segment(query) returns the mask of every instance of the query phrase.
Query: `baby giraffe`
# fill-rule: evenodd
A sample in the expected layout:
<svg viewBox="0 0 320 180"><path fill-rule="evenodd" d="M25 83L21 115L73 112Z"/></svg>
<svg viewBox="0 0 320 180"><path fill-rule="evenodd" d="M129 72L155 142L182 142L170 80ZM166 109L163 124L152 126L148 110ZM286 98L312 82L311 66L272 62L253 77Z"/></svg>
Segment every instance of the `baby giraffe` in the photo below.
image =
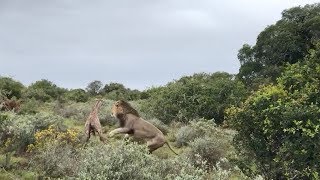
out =
<svg viewBox="0 0 320 180"><path fill-rule="evenodd" d="M91 132L94 136L96 131L97 132L99 136L101 141L103 142L105 141L105 137L103 137L102 132L102 130L100 122L98 115L98 111L102 103L102 100L100 99L98 99L93 107L91 112L89 116L86 121L85 126L86 142L88 142L90 138L91 134Z"/></svg>

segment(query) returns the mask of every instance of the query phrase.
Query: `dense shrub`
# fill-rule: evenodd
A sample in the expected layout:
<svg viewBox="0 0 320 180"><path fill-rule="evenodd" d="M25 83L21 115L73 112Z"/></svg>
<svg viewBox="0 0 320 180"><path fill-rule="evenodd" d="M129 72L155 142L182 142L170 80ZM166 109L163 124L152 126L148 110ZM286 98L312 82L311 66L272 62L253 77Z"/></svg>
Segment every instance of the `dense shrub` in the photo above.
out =
<svg viewBox="0 0 320 180"><path fill-rule="evenodd" d="M39 101L46 102L51 100L51 96L47 94L46 93L43 89L37 89L31 88L27 88L24 93L25 99L30 99L32 98Z"/></svg>
<svg viewBox="0 0 320 180"><path fill-rule="evenodd" d="M163 179L203 179L206 174L203 170L198 169L184 161L177 158L175 159L160 159L155 156L149 155L145 146L140 146L132 143L128 144L121 144L117 143L115 148L109 145L101 145L88 148L81 152L81 156L83 159L79 161L80 166L79 173L76 175L81 179L154 179L152 180Z"/></svg>
<svg viewBox="0 0 320 180"><path fill-rule="evenodd" d="M0 75L0 93L1 93L7 97L7 98L11 99L12 97L21 98L22 94L22 92L24 88L23 84L19 83L21 82L16 81L11 78L7 77L1 77Z"/></svg>
<svg viewBox="0 0 320 180"><path fill-rule="evenodd" d="M39 80L41 81L37 81L29 86L28 87L24 93L24 96L27 98L34 98L41 101L46 102L51 100L55 100L61 97L66 91L67 90L58 87L50 81L46 80Z"/></svg>
<svg viewBox="0 0 320 180"><path fill-rule="evenodd" d="M1 113L0 111L0 144L5 144L5 143L7 139L10 135L10 131L8 131L8 127L11 125L11 121L9 119L9 115L6 113Z"/></svg>
<svg viewBox="0 0 320 180"><path fill-rule="evenodd" d="M68 101L69 100L76 102L87 102L89 98L89 95L85 90L81 89L72 89L74 90L69 90L69 91L65 93L65 97Z"/></svg>
<svg viewBox="0 0 320 180"><path fill-rule="evenodd" d="M239 81L234 80L234 76L226 73L219 73L207 74L203 73L201 74L196 74L192 76L183 77L179 80L170 83L163 87L153 88L148 91L150 98L144 101L142 109L145 113L155 117L166 123L170 123L172 120L176 120L186 122L192 119L196 118L215 119L216 123L222 123L224 119L224 109L230 106L239 104L245 96L246 92L243 85Z"/></svg>
<svg viewBox="0 0 320 180"><path fill-rule="evenodd" d="M229 142L225 139L219 139L212 137L205 136L207 137L199 138L195 139L194 141L189 144L190 148L188 152L187 151L187 156L190 162L196 166L199 167L203 167L203 162L205 162L205 164L206 168L211 169L218 163L221 159L226 157L228 151L230 151L229 146L230 146L230 142Z"/></svg>
<svg viewBox="0 0 320 180"><path fill-rule="evenodd" d="M0 96L0 111L10 111L19 112L20 110L21 104L21 100L18 100L14 97L10 99L4 98L3 100ZM1 97L1 93L0 95Z"/></svg>
<svg viewBox="0 0 320 180"><path fill-rule="evenodd" d="M73 129L68 129L64 131L59 130L60 128L56 126L52 125L50 125L48 129L43 130L39 131L34 134L35 139L34 143L29 145L28 148L28 152L36 151L40 151L45 147L46 147L48 143L56 143L56 145L58 145L63 146L67 144L72 146L75 147L80 144L80 134L79 130Z"/></svg>
<svg viewBox="0 0 320 180"><path fill-rule="evenodd" d="M145 94L142 93L138 90L132 90L128 88L126 88L123 84L117 83L109 83L108 85L107 83L101 91L101 94L104 95L105 98L112 100L118 100L122 99L123 100L127 100L131 101L134 100L138 100L142 98L145 98Z"/></svg>
<svg viewBox="0 0 320 180"><path fill-rule="evenodd" d="M197 138L203 137L206 135L214 134L212 133L215 131L216 131L215 125L212 120L207 121L203 119L199 119L201 120L197 120L191 121L189 125L184 126L180 128L176 134L176 145L177 147L186 146Z"/></svg>
<svg viewBox="0 0 320 180"><path fill-rule="evenodd" d="M234 162L234 160L230 161L228 160L233 157L229 155L234 153L234 149L231 147L231 143L228 138L224 139L219 139L212 137L207 136L203 138L198 138L194 140L194 141L190 143L190 147L185 153L181 155L181 159L183 159L196 167L207 170L209 174L207 177L209 179L226 180L233 179L251 179L245 175Z"/></svg>
<svg viewBox="0 0 320 180"><path fill-rule="evenodd" d="M127 93L126 92L118 91L112 91L105 95L105 98L108 99L115 100L124 99L126 99L124 100L129 99L129 97Z"/></svg>
<svg viewBox="0 0 320 180"><path fill-rule="evenodd" d="M249 97L240 108L233 108L229 109L229 117L234 126L239 133L236 137L235 145L243 158L241 168L251 174L256 169L268 179L288 179L292 178L303 179L316 179L319 177L320 167L319 168L320 156L319 152L320 146L320 133L319 129L320 125L320 95L319 91L320 83L320 50L316 51L311 51L311 55L305 59L305 63L298 63L287 67L285 72L278 80L278 85L264 87ZM250 165L255 164L255 166Z"/></svg>
<svg viewBox="0 0 320 180"><path fill-rule="evenodd" d="M52 142L54 143L46 143L46 145L39 151L32 156L31 163L30 163L33 170L37 171L40 176L40 178L49 177L57 178L68 177L74 176L77 172L77 167L79 162L77 154L75 151L74 147L68 144L66 144L63 146L57 142Z"/></svg>
<svg viewBox="0 0 320 180"><path fill-rule="evenodd" d="M223 180L237 179L244 180L249 180L253 179L257 180L261 180L264 179L260 176L259 175L252 178L249 177L244 174L239 167L232 165L227 159L223 159L217 163L212 169L210 172L209 178L210 177L212 178L210 179Z"/></svg>
<svg viewBox="0 0 320 180"><path fill-rule="evenodd" d="M148 151L145 146L138 145L134 143L116 143L112 145L108 145L94 142L90 142L85 149L79 148L75 149L68 145L62 146L55 143L48 143L42 150L37 152L32 160L33 168L45 177L62 178L91 179L148 179L152 180L173 179L204 179L205 175L209 175L205 171L195 167L186 161L178 158L170 159L160 159L153 155L148 154Z"/></svg>
<svg viewBox="0 0 320 180"><path fill-rule="evenodd" d="M19 113L22 114L37 114L35 113L39 112L39 108L41 105L41 103L33 98L29 99L25 99L21 104L21 107Z"/></svg>
<svg viewBox="0 0 320 180"><path fill-rule="evenodd" d="M194 166L203 169L207 170L210 174L208 177L212 179L249 179L237 166L234 161L238 159L233 146L232 147L232 142L236 132L232 130L222 129L213 125L211 121L199 120L197 121L193 121L188 125L183 127L178 131L177 138L178 145L187 145L188 147L185 151L181 156L181 158L187 161Z"/></svg>
<svg viewBox="0 0 320 180"><path fill-rule="evenodd" d="M125 89L123 90L114 90L106 94L105 95L104 97L108 99L114 100L118 100L122 99L123 100L127 100L131 101L133 100L137 100L141 99L141 92L137 90Z"/></svg>
<svg viewBox="0 0 320 180"><path fill-rule="evenodd" d="M67 103L62 103L58 101L56 101L52 104L51 105L54 113L61 116L65 118L71 118L78 119L78 117L82 117L79 119L83 119L84 115L85 114L89 113L89 109L83 109L87 111L83 112L81 108L82 108L83 105L87 105L84 103L71 103L73 104Z"/></svg>
<svg viewBox="0 0 320 180"><path fill-rule="evenodd" d="M76 148L81 146L80 135L79 131L74 129L68 129L65 131L60 131L58 127L52 125L47 129L34 133L35 143L28 145L28 152L31 152L33 156L31 162L34 169L39 172L40 175L44 176L57 178L62 177L74 175L76 173L76 169L74 166L78 161L77 157Z"/></svg>
<svg viewBox="0 0 320 180"><path fill-rule="evenodd" d="M6 144L6 149L10 151L17 150L15 151L20 152L25 151L28 145L34 142L34 133L40 130L45 129L52 124L56 124L60 126L63 120L60 116L56 116L45 113L40 113L33 115L18 115L10 113L1 116L3 117L0 124L1 128L1 144Z"/></svg>

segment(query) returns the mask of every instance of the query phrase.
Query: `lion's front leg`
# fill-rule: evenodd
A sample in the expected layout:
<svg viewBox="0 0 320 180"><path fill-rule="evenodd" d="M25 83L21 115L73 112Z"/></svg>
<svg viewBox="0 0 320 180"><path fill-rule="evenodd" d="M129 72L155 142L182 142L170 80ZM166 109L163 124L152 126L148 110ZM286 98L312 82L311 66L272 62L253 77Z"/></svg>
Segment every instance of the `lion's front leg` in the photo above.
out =
<svg viewBox="0 0 320 180"><path fill-rule="evenodd" d="M131 136L129 134L125 134L124 139L127 139Z"/></svg>
<svg viewBox="0 0 320 180"><path fill-rule="evenodd" d="M125 133L129 133L130 131L130 129L128 128L118 128L113 130L109 133L109 137L111 137L115 135L120 133L124 134Z"/></svg>

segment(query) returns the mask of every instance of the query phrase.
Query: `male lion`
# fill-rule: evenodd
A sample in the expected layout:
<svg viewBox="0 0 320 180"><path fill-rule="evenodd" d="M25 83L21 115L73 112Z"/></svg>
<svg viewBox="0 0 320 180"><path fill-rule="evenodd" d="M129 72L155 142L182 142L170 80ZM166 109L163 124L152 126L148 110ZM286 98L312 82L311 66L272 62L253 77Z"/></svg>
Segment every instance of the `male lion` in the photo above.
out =
<svg viewBox="0 0 320 180"><path fill-rule="evenodd" d="M172 151L177 155L173 150L165 139L164 135L163 134L160 130L150 123L141 118L138 112L128 103L122 100L121 100L114 102L112 109L112 116L117 118L118 119L120 124L120 128L115 129L109 133L110 138L111 137L119 133L125 134L133 137L139 139L145 140L149 149L150 154L151 153L165 144L167 144L171 151Z"/></svg>

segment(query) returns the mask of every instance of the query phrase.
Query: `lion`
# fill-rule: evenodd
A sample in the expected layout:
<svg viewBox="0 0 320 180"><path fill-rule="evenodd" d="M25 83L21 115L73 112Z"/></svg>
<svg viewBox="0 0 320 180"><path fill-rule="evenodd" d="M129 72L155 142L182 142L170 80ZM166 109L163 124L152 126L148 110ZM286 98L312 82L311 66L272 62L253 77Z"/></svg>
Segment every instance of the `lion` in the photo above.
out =
<svg viewBox="0 0 320 180"><path fill-rule="evenodd" d="M171 151L177 155L178 155L171 147L165 138L162 132L152 124L148 122L141 118L138 112L128 103L122 100L119 100L114 103L112 107L112 113L111 115L119 120L120 128L115 129L110 132L109 137L113 136L120 133L122 134L126 134L126 137L130 136L136 139L140 139L146 141L150 153L161 147L165 144L167 144Z"/></svg>

